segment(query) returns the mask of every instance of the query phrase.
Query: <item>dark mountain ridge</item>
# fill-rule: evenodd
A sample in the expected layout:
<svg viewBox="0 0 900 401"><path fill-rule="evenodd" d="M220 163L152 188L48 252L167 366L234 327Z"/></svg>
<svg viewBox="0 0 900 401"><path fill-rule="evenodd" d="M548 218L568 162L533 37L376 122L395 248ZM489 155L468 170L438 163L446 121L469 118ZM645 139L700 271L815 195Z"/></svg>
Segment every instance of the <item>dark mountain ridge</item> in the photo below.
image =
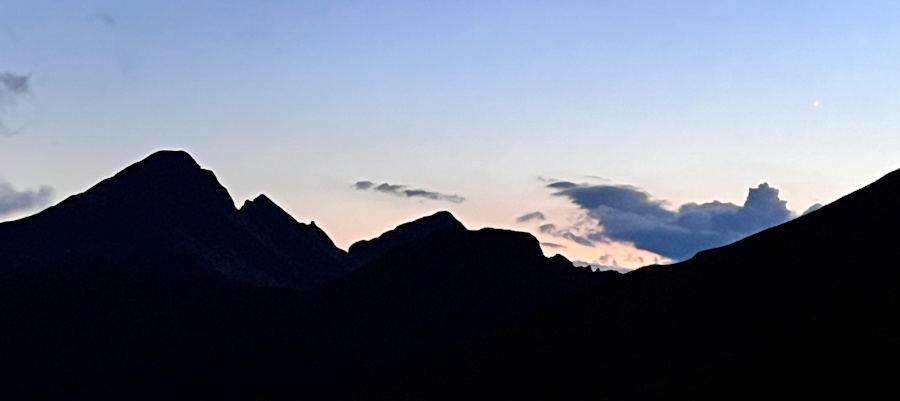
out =
<svg viewBox="0 0 900 401"><path fill-rule="evenodd" d="M900 270L893 253L897 240L891 233L900 221L900 213L893 204L900 196L900 171L895 171L874 183L816 211L727 246L698 253L693 259L671 266L648 266L613 280L596 283L576 299L502 336L503 341L486 340L474 348L480 351L501 349L498 363L487 368L484 377L459 379L488 384L505 396L549 396L619 398L771 396L881 396L898 393L893 383L900 358ZM543 385L525 390L517 384L539 379ZM445 355L462 365L468 363L468 355ZM523 355L522 349L540 350Z"/></svg>
<svg viewBox="0 0 900 401"><path fill-rule="evenodd" d="M900 358L900 273L892 251L897 240L891 233L900 221L894 202L900 198L900 172L896 172L819 210L727 246L703 252L685 262L668 266L650 266L624 275L576 269L564 257L544 258L536 239L527 234L495 229L469 231L446 211L403 225L375 239L352 245L349 254L338 249L318 227L299 223L263 195L238 209L216 179L183 152L159 152L90 189L32 217L0 225L0 323L12 329L0 332L0 388L11 399L308 398L454 398L469 397L606 399L759 396L888 396L898 393L893 384Z"/></svg>
<svg viewBox="0 0 900 401"><path fill-rule="evenodd" d="M348 250L361 265L369 262L378 256L400 247L410 242L424 237L432 233L449 227L464 228L462 224L448 212L442 211L429 216L421 218L411 222L405 223L371 240L362 240L352 244Z"/></svg>
<svg viewBox="0 0 900 401"><path fill-rule="evenodd" d="M158 252L176 252L200 265L233 279L255 285L303 288L334 278L352 269L355 265L317 226L298 223L264 196L247 202L239 212L226 189L219 184L212 172L202 169L186 152L160 151L127 168L83 193L71 197L35 216L0 225L0 243L4 244L0 258L23 258L17 263L7 262L7 266L16 264L34 269L83 258L92 260L99 258L114 263L126 263L141 258L153 258Z"/></svg>
<svg viewBox="0 0 900 401"><path fill-rule="evenodd" d="M196 396L257 397L262 391L272 397L303 393L327 397L347 374L361 382L358 387L344 391L377 387L372 374L411 358L434 342L448 343L467 336L495 331L509 322L520 321L565 298L582 283L572 275L586 276L585 283L605 276L575 268L562 257L546 259L531 235L500 230L468 231L446 211L401 226L383 236L354 246L354 255L339 250L316 225L298 223L263 194L237 210L226 190L184 152L163 151L152 155L86 191L32 217L0 225L0 321L16 329L0 334L0 349L6 358L0 369L7 394L49 399L150 398Z"/></svg>

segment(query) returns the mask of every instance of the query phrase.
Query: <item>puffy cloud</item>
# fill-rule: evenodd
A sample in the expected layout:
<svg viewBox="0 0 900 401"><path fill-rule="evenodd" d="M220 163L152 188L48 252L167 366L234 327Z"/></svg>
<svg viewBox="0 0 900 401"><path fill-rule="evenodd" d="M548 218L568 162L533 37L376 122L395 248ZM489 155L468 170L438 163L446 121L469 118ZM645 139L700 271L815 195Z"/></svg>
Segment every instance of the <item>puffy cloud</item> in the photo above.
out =
<svg viewBox="0 0 900 401"><path fill-rule="evenodd" d="M537 211L535 212L529 213L521 216L516 219L516 223L523 223L533 221L542 221L546 219L542 212Z"/></svg>
<svg viewBox="0 0 900 401"><path fill-rule="evenodd" d="M356 183L352 186L357 190L367 190L373 187L375 184L369 181L361 181Z"/></svg>
<svg viewBox="0 0 900 401"><path fill-rule="evenodd" d="M47 206L53 193L53 188L46 186L42 186L36 191L17 191L8 183L0 182L0 215L4 215L18 211Z"/></svg>
<svg viewBox="0 0 900 401"><path fill-rule="evenodd" d="M357 190L369 190L391 194L400 197L412 198L416 197L442 201L446 201L454 203L462 203L466 198L455 194L451 195L420 189L408 189L409 187L405 185L388 184L388 183L377 184L369 181L360 181L351 186Z"/></svg>
<svg viewBox="0 0 900 401"><path fill-rule="evenodd" d="M762 230L788 221L794 216L786 207L786 202L779 199L778 190L765 183L751 189L743 206L715 201L701 204L693 203L686 204L674 211L663 208L666 202L655 199L641 189L629 186L573 184L556 182L546 187L557 190L553 195L565 197L599 222L586 236L589 241L615 241L633 243L636 247L676 260L685 260L701 250L722 246ZM560 232L554 225L551 231Z"/></svg>
<svg viewBox="0 0 900 401"><path fill-rule="evenodd" d="M2 119L4 115L12 109L16 104L18 98L23 95L29 92L29 76L17 75L8 72L4 72L0 74L0 136L10 136L18 133L20 129L11 129L6 127Z"/></svg>

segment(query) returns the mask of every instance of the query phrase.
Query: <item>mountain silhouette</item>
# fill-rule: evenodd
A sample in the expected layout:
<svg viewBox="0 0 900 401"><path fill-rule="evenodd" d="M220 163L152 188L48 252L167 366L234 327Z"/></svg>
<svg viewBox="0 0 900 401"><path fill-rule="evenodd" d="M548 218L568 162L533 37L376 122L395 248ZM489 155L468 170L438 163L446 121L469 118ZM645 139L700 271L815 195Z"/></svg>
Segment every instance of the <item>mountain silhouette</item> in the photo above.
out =
<svg viewBox="0 0 900 401"><path fill-rule="evenodd" d="M442 212L403 225L379 238L391 241L404 233L422 233L417 228L443 226L387 251L355 271L306 292L309 306L303 311L301 320L327 337L315 340L317 344L333 343L325 357L342 371L358 371L357 377L380 377L378 371L386 364L399 364L417 358L435 347L457 343L473 336L490 334L513 324L523 322L572 298L582 287L620 275L614 272L594 273L588 268L576 268L562 256L544 257L537 240L529 234L488 228L475 231L468 230L448 213ZM370 371L359 363L361 359L382 361Z"/></svg>
<svg viewBox="0 0 900 401"><path fill-rule="evenodd" d="M816 211L726 246L701 252L691 259L674 265L644 267L619 278L597 283L561 308L509 330L504 335L484 340L470 352L441 353L450 369L423 388L434 388L452 381L460 388L491 388L482 393L496 396L636 399L686 397L718 398L735 396L872 397L898 394L894 382L900 350L900 320L898 315L900 275L893 251L895 244L893 233L900 220L895 203L900 197L900 171L895 171L874 183ZM493 353L495 363L483 364L479 373L459 375L460 368L484 360L483 353Z"/></svg>
<svg viewBox="0 0 900 401"><path fill-rule="evenodd" d="M0 225L0 318L14 329L0 335L5 361L0 363L8 393L35 398L69 399L182 397L186 394L252 397L265 390L273 397L298 391L324 396L342 375L352 372L359 378L406 360L423 349L487 332L524 319L568 297L571 289L606 276L575 268L564 257L544 258L536 240L528 234L489 229L471 232L446 211L401 226L377 238L354 245L351 254L340 251L316 225L298 223L263 194L238 209L211 171L203 170L186 152L160 151L35 216ZM365 380L358 389L373 388L375 381Z"/></svg>
<svg viewBox="0 0 900 401"><path fill-rule="evenodd" d="M341 251L316 225L299 223L263 194L237 209L227 191L186 153L162 151L36 215L0 225L0 390L9 399L119 399L214 398L237 399L458 398L465 397L615 399L797 395L870 397L894 394L900 343L898 279L892 231L899 224L900 172L895 172L823 208L730 245L698 253L693 259L674 265L646 267L627 274L576 268L562 256L546 258L532 235L499 229L468 230L447 211L427 216Z"/></svg>
<svg viewBox="0 0 900 401"><path fill-rule="evenodd" d="M348 250L360 264L364 264L389 251L439 230L450 227L463 228L463 225L448 212L442 211L434 214L399 226L372 240L362 240L352 244Z"/></svg>
<svg viewBox="0 0 900 401"><path fill-rule="evenodd" d="M235 280L255 285L302 288L339 276L356 266L318 227L299 223L264 196L246 202L239 212L226 189L219 184L212 172L203 169L185 152L159 151L81 194L73 196L35 216L0 226L0 238L6 251L0 257L15 256L23 259L4 264L27 266L31 269L67 263L83 258L92 262L127 263L144 258L152 258L167 252L179 254L182 259Z"/></svg>

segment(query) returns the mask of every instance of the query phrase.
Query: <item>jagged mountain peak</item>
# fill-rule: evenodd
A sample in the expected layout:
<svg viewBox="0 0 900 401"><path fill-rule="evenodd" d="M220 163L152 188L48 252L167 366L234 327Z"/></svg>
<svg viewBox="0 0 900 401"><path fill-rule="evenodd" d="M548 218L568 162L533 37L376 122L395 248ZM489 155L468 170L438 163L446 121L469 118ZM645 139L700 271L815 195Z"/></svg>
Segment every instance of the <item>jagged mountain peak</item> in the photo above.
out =
<svg viewBox="0 0 900 401"><path fill-rule="evenodd" d="M264 194L261 194L252 200L246 200L240 209L241 213L250 216L261 218L287 220L292 222L296 222L296 220L268 197Z"/></svg>

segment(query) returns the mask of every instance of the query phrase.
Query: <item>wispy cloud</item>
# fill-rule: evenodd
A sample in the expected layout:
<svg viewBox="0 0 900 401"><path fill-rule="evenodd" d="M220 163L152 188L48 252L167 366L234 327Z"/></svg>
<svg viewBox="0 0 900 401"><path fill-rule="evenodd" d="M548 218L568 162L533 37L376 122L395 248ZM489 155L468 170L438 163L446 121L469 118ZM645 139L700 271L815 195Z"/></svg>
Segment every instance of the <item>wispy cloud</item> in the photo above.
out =
<svg viewBox="0 0 900 401"><path fill-rule="evenodd" d="M47 206L53 193L53 189L48 186L42 186L36 191L29 190L23 191L17 191L10 183L0 182L0 216L23 210L38 208Z"/></svg>
<svg viewBox="0 0 900 401"><path fill-rule="evenodd" d="M360 181L352 185L355 190L368 190L391 194L399 197L412 198L422 198L440 201L445 201L453 203L462 203L466 198L455 194L447 194L421 189L412 189L406 185L401 185L385 183L377 184L370 181Z"/></svg>
<svg viewBox="0 0 900 401"><path fill-rule="evenodd" d="M779 199L779 191L765 183L751 189L743 206L715 201L701 204L688 203L673 211L664 207L667 202L653 198L650 194L636 187L620 185L591 185L560 181L548 184L547 188L555 190L553 195L567 198L581 209L589 218L577 224L579 229L588 231L579 236L570 233L570 229L559 229L551 223L541 226L541 232L557 235L579 243L586 241L612 241L632 243L637 247L676 260L685 260L701 250L722 246L762 230L788 221L795 215L786 208L786 202Z"/></svg>
<svg viewBox="0 0 900 401"><path fill-rule="evenodd" d="M89 21L96 21L104 23L110 25L115 25L116 23L114 18L109 14L101 12L94 12L89 15L88 18Z"/></svg>
<svg viewBox="0 0 900 401"><path fill-rule="evenodd" d="M555 249L565 249L568 248L564 245L559 244L550 242L540 242L540 245L544 247Z"/></svg>
<svg viewBox="0 0 900 401"><path fill-rule="evenodd" d="M530 213L521 216L516 219L516 223L524 223L534 221L542 221L546 219L543 213L538 211Z"/></svg>
<svg viewBox="0 0 900 401"><path fill-rule="evenodd" d="M555 224L549 223L541 225L538 229L541 233L550 235L569 240L583 246L594 247L595 245L593 240L581 235L576 234L569 230L565 229L559 229Z"/></svg>

